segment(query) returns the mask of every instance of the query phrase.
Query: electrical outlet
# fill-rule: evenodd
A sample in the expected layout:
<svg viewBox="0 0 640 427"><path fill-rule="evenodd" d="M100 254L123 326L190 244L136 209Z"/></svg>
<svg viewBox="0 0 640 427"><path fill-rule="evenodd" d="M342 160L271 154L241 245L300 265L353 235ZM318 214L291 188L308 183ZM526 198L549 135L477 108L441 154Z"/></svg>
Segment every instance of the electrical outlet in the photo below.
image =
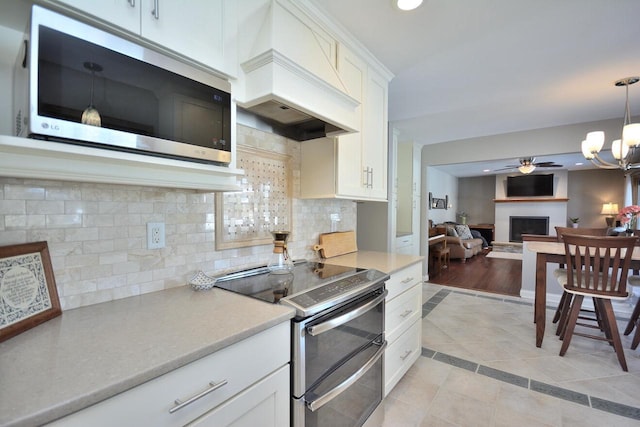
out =
<svg viewBox="0 0 640 427"><path fill-rule="evenodd" d="M165 247L165 223L147 223L147 245L148 249L159 249Z"/></svg>

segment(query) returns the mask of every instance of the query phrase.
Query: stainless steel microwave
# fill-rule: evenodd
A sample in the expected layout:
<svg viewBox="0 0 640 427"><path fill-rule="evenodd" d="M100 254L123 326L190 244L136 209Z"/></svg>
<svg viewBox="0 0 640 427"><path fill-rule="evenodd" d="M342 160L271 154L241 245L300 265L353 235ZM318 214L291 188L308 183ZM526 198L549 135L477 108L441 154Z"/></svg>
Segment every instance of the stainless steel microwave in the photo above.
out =
<svg viewBox="0 0 640 427"><path fill-rule="evenodd" d="M31 18L15 68L14 112L15 116L15 135L179 159L216 164L229 164L231 160L231 86L229 82L214 75L102 30L38 6L33 6Z"/></svg>

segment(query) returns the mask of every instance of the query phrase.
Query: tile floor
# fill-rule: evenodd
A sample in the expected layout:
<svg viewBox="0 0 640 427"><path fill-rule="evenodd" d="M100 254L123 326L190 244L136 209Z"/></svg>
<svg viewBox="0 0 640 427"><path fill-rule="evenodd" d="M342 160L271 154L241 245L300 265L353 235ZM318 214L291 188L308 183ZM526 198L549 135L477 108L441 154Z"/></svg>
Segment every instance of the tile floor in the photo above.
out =
<svg viewBox="0 0 640 427"><path fill-rule="evenodd" d="M366 422L365 427L394 426L640 426L640 350L629 350L630 337L623 338L629 372L625 373L619 366L613 349L606 343L575 336L564 358L559 356L560 341L555 335L555 325L548 323L542 348L536 348L532 301L464 290L425 283L423 287L423 354ZM552 307L547 312L547 319L551 319L554 311ZM626 325L625 319L620 319L619 328Z"/></svg>

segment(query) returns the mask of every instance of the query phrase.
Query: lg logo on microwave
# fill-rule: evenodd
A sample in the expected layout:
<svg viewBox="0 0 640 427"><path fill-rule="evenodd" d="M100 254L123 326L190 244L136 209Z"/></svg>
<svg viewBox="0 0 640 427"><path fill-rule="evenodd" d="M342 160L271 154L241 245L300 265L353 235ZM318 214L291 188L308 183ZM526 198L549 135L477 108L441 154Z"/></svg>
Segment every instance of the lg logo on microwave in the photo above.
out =
<svg viewBox="0 0 640 427"><path fill-rule="evenodd" d="M60 129L61 128L57 125L54 125L56 124L50 126L48 123L41 123L41 127L44 129L50 129L55 131L59 131Z"/></svg>

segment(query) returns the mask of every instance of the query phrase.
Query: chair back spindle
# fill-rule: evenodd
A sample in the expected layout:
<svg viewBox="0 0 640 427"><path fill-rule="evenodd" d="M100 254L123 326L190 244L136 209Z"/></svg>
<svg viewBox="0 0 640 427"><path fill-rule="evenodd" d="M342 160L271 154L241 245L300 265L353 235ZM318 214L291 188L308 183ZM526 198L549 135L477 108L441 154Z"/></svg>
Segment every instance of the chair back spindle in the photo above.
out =
<svg viewBox="0 0 640 427"><path fill-rule="evenodd" d="M628 294L626 290L628 273L631 263L631 255L639 237L608 237L563 234L567 265L572 267L567 269L567 283L566 288L577 292L582 292L590 294L624 297Z"/></svg>

